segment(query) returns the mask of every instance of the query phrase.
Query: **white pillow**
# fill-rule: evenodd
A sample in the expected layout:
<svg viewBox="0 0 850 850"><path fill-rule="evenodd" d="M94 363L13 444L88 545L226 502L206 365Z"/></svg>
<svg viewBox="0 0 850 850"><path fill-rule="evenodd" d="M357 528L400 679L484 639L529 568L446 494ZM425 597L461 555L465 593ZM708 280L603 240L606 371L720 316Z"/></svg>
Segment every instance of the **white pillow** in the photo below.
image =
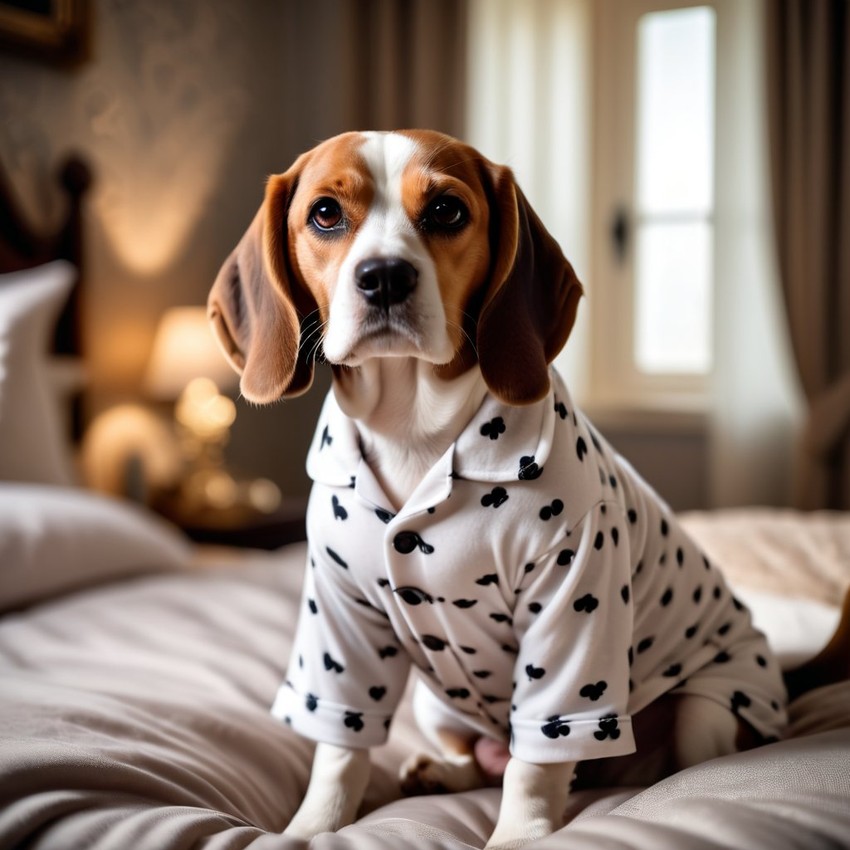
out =
<svg viewBox="0 0 850 850"><path fill-rule="evenodd" d="M77 276L74 267L66 261L56 261L33 269L0 275L0 480L25 481L60 484L72 483L72 467L57 402L48 370L48 342L56 319Z"/></svg>
<svg viewBox="0 0 850 850"><path fill-rule="evenodd" d="M77 489L34 484L0 484L0 610L21 606L86 585L145 572L177 569L188 564L192 547L184 536L165 521L141 508L118 500Z"/></svg>
<svg viewBox="0 0 850 850"><path fill-rule="evenodd" d="M750 609L754 625L764 633L783 670L793 669L812 658L826 646L836 629L840 618L839 608L808 599L787 596L736 586L734 590L736 596Z"/></svg>

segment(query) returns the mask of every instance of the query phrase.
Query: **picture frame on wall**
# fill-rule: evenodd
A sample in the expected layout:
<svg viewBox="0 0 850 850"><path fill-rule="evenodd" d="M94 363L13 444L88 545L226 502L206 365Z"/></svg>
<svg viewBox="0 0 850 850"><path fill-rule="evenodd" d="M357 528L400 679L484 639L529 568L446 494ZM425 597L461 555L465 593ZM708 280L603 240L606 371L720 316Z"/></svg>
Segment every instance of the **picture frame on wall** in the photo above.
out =
<svg viewBox="0 0 850 850"><path fill-rule="evenodd" d="M79 64L87 57L89 40L90 10L90 0L0 0L0 50L7 50L38 60L64 66Z"/></svg>

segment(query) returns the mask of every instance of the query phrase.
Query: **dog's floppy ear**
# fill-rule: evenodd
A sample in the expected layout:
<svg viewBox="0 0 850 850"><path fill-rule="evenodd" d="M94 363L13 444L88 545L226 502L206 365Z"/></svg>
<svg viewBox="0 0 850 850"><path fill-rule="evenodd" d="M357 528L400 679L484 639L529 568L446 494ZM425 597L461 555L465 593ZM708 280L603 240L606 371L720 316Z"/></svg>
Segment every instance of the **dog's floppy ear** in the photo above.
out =
<svg viewBox="0 0 850 850"><path fill-rule="evenodd" d="M297 180L297 171L294 165L287 174L272 176L267 185L265 199L249 228L222 267L208 296L208 314L215 335L230 364L241 376L240 391L247 400L261 404L301 394L311 386L313 375L313 360L300 351L300 343L308 322L314 321L316 305L304 288L295 281L288 258L287 212Z"/></svg>
<svg viewBox="0 0 850 850"><path fill-rule="evenodd" d="M510 169L488 164L489 181L492 188L490 238L492 259L490 277L479 314L477 341L480 369L491 392L506 403L516 405L532 403L544 397L549 389L548 366L564 345L574 325L582 287L555 239L548 233L516 183Z"/></svg>

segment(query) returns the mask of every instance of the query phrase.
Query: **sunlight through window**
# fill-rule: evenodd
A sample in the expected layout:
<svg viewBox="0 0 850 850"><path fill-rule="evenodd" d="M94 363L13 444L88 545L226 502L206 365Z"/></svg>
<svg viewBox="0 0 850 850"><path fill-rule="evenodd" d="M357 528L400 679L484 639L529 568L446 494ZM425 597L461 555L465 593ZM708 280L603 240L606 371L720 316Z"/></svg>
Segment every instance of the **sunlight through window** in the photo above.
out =
<svg viewBox="0 0 850 850"><path fill-rule="evenodd" d="M712 364L711 338L714 177L715 11L707 6L648 13L639 20L637 38L636 217L635 314L634 357L639 370L649 374L708 374Z"/></svg>

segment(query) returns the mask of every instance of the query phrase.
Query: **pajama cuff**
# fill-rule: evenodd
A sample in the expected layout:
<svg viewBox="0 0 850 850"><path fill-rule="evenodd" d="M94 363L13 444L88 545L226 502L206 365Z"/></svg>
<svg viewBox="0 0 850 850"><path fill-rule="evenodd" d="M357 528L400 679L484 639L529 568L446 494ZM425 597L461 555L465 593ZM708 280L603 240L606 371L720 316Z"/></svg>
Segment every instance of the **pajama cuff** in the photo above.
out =
<svg viewBox="0 0 850 850"><path fill-rule="evenodd" d="M316 698L311 694L302 695L296 692L290 684L285 683L278 691L271 709L272 716L284 722L299 734L314 741L355 748L369 748L386 743L392 714L358 710Z"/></svg>
<svg viewBox="0 0 850 850"><path fill-rule="evenodd" d="M540 764L583 760L627 755L636 751L630 716L612 716L589 720L572 720L567 717L555 716L546 720L539 721L512 719L511 755L525 762Z"/></svg>

